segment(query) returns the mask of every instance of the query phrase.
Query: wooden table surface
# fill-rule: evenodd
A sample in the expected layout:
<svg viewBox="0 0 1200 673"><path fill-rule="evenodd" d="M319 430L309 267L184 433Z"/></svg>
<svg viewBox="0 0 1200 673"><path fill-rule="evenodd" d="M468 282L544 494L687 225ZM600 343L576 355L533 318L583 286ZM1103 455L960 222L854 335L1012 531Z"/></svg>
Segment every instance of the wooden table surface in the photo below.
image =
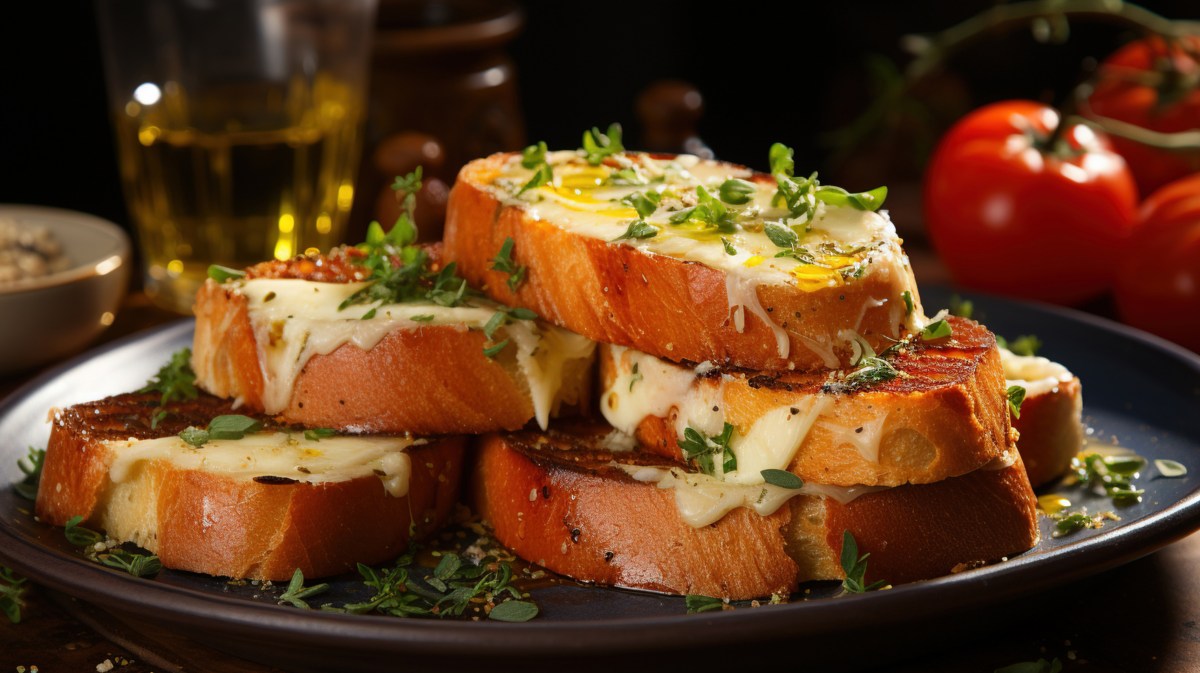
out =
<svg viewBox="0 0 1200 673"><path fill-rule="evenodd" d="M905 673L989 672L1016 662L1058 658L1067 670L1097 673L1154 671L1186 673L1200 670L1200 536L1199 532L1134 562L1028 600L1028 608L996 617L985 611L967 616L977 637L938 643L938 634L930 634L925 655L877 669ZM33 587L20 625L0 617L0 672L18 671L39 673L112 670L133 673L157 672L268 673L276 669L235 658L189 640L186 636L151 623L125 621L108 612L41 587ZM143 294L130 294L112 327L101 339L110 341L179 317L153 307ZM921 284L947 280L933 255L917 246L909 246ZM0 379L0 397L4 397L37 372ZM869 646L871 634L863 633L864 646Z"/></svg>

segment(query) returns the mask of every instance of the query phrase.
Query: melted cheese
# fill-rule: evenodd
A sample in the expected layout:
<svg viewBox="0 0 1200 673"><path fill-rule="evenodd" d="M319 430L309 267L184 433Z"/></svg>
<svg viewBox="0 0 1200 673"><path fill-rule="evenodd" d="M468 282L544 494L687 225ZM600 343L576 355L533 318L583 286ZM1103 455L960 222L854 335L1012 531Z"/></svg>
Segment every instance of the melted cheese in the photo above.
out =
<svg viewBox="0 0 1200 673"><path fill-rule="evenodd" d="M355 304L339 310L342 302L367 285L363 283L323 283L293 279L256 279L233 284L234 290L246 296L250 321L255 333L264 385L263 402L266 413L277 414L288 408L296 379L312 356L329 354L346 343L368 351L393 330L418 330L427 325L449 325L461 330L482 329L501 307L487 300L473 300L473 306L445 307L429 302L393 304ZM516 361L526 382L539 424L546 429L550 415L558 403L564 375L591 358L595 343L580 336L536 321L513 320L496 331L495 342L508 338L516 346Z"/></svg>
<svg viewBox="0 0 1200 673"><path fill-rule="evenodd" d="M723 481L708 475L686 472L678 468L664 468L628 465L612 463L638 481L652 483L663 489L672 489L680 516L688 524L697 528L713 524L734 509L740 507L750 508L762 516L770 516L791 498L802 495L828 497L845 504L864 494L886 489L882 487L840 487L806 483L800 489L789 489L769 484L740 484Z"/></svg>
<svg viewBox="0 0 1200 673"><path fill-rule="evenodd" d="M109 478L116 485L133 478L144 464L157 461L166 461L182 470L201 471L243 481L261 477L283 477L305 483L341 482L376 474L389 496L402 497L408 493L412 462L405 449L422 441L403 437L361 437L337 436L315 441L305 440L302 435L274 432L253 434L239 440L212 440L197 449L176 436L145 440L110 441L104 444L114 457L109 466Z"/></svg>
<svg viewBox="0 0 1200 673"><path fill-rule="evenodd" d="M1020 356L1004 348L1000 350L1005 377L1009 386L1020 386L1026 389L1026 398L1057 392L1058 385L1071 381L1075 376L1064 366L1040 356Z"/></svg>

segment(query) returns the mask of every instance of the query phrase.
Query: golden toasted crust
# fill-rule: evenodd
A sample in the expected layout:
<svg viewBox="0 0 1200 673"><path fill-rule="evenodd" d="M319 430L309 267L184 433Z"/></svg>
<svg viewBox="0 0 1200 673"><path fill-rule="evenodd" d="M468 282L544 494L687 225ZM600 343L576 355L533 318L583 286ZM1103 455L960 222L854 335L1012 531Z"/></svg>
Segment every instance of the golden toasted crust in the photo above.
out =
<svg viewBox="0 0 1200 673"><path fill-rule="evenodd" d="M800 495L768 517L739 508L712 525L694 529L679 517L671 490L634 480L609 463L614 460L636 464L664 462L641 452L611 454L598 447L606 429L576 427L566 431L484 436L470 483L472 500L500 542L524 558L578 580L623 587L741 599L793 592L801 582L844 577L839 561L844 530L852 531L862 553L870 553L867 577L897 583L932 577L1024 552L1036 543L1038 536L1034 497L1019 461L1002 469L982 470L929 485L899 487L863 495L845 505L825 498Z"/></svg>
<svg viewBox="0 0 1200 673"><path fill-rule="evenodd" d="M1076 376L1067 381L1060 382L1050 391L1034 395L1027 395L1021 407L1019 418L1014 418L1012 424L1019 434L1017 445L1027 470L1031 482L1035 488L1048 483L1064 474L1083 445L1083 427L1081 422L1082 404L1081 382Z"/></svg>
<svg viewBox="0 0 1200 673"><path fill-rule="evenodd" d="M157 399L150 395L127 394L69 408L56 413L44 463L36 510L40 520L59 526L78 514L86 524L109 532L124 531L160 558L166 567L237 578L288 580L298 567L308 578L331 575L354 569L357 563L380 563L404 551L411 539L425 538L446 521L457 499L464 444L460 436L409 448L412 469L407 496L391 497L375 475L338 482L312 484L285 479L253 481L177 467L165 461L153 461L121 483L112 482L108 472L115 455L105 440L145 439L175 434L188 425L204 426L213 416L233 412L228 403L205 395L191 403L171 406L172 411L157 428L149 427Z"/></svg>
<svg viewBox="0 0 1200 673"><path fill-rule="evenodd" d="M521 429L536 412L527 385L510 352L491 359L482 352L489 343L483 332L452 325L415 325L411 328L390 332L369 351L347 343L325 355L314 355L297 376L287 408L277 416L282 422L368 433L452 434ZM210 279L197 294L193 363L199 386L216 396L240 399L247 409L263 411L264 381L255 333L248 314L246 297ZM250 277L313 278L300 265L314 260L302 258L293 262L265 263L249 270ZM580 400L579 407L585 409L589 391L587 371L581 368L563 381L563 398ZM312 279L343 283L356 278L337 264L323 264L324 275Z"/></svg>
<svg viewBox="0 0 1200 673"><path fill-rule="evenodd" d="M895 485L928 483L968 473L1005 454L1010 445L1004 374L993 334L972 320L950 317L953 337L929 342L917 341L889 359L901 375L892 380L842 392L822 392L832 379L829 373L763 372L715 369L694 377L688 393L713 400L741 437L768 412L785 407L807 410L819 395L829 403L800 445L788 469L807 481L835 485ZM663 415L647 415L637 425L635 436L650 451L674 460L681 459L676 406ZM629 373L628 351L618 360L611 348L601 348L601 405L618 405L628 398L622 386L613 387L619 373ZM861 448L851 442L865 438L869 445ZM686 377L690 373L683 366L673 366ZM640 380L636 385L651 386L653 381ZM875 460L869 457L872 449L878 452ZM642 377L654 375L641 370Z"/></svg>
<svg viewBox="0 0 1200 673"><path fill-rule="evenodd" d="M807 292L793 285L759 285L755 290L760 304L787 333L790 345L788 358L779 357L774 331L746 310L744 330L739 333L732 319L725 272L699 264L569 232L548 221L533 218L525 208L503 204L485 186L511 154L500 154L471 162L462 169L448 201L444 243L446 261L455 261L464 277L501 303L531 308L546 320L600 342L622 345L676 361L715 362L762 370L819 369L828 364L805 340L831 345L844 362L848 350L836 333L857 324L859 333L880 350L888 345L885 336L896 336L905 315L900 293L916 286L907 263L902 273L874 274L837 286ZM507 285L508 274L491 268L498 251L510 236L513 240L513 262L528 268L526 279L514 293Z"/></svg>

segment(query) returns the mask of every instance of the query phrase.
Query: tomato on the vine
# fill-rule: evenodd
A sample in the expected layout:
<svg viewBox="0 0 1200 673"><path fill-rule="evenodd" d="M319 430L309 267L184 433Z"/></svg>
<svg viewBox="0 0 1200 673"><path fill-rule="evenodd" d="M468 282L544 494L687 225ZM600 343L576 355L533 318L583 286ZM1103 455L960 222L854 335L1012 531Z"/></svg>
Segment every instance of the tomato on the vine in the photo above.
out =
<svg viewBox="0 0 1200 673"><path fill-rule="evenodd" d="M1114 296L1121 319L1128 324L1154 333L1200 353L1200 173L1168 184L1149 197L1139 210L1140 228L1118 267Z"/></svg>
<svg viewBox="0 0 1200 673"><path fill-rule="evenodd" d="M1200 36L1189 36L1169 48L1161 37L1152 37L1129 43L1105 59L1100 68L1097 83L1088 99L1089 113L1162 133L1177 133L1200 128ZM1200 150L1169 151L1116 136L1112 138L1113 148L1125 158L1143 196L1177 178L1200 171Z"/></svg>
<svg viewBox="0 0 1200 673"><path fill-rule="evenodd" d="M1077 303L1100 294L1110 287L1114 265L1135 222L1137 191L1123 160L1110 150L1106 140L1086 126L1074 124L1055 137L1060 115L1049 107L1032 101L1007 101L985 106L964 117L942 138L927 169L924 186L924 208L927 230L932 242L956 282L978 290L1065 304Z"/></svg>

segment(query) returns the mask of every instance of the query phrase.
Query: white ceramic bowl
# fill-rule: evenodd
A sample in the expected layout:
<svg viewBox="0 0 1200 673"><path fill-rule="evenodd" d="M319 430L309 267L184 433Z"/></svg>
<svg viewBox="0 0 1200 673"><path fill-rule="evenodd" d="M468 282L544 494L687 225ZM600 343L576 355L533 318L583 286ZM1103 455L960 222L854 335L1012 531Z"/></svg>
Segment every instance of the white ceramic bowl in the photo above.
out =
<svg viewBox="0 0 1200 673"><path fill-rule="evenodd" d="M40 206L0 204L0 217L28 225L47 227L60 243L71 264L70 268L41 278L13 285L0 285L0 375L30 369L81 350L111 324L126 292L132 263L130 239L116 224L90 214Z"/></svg>

